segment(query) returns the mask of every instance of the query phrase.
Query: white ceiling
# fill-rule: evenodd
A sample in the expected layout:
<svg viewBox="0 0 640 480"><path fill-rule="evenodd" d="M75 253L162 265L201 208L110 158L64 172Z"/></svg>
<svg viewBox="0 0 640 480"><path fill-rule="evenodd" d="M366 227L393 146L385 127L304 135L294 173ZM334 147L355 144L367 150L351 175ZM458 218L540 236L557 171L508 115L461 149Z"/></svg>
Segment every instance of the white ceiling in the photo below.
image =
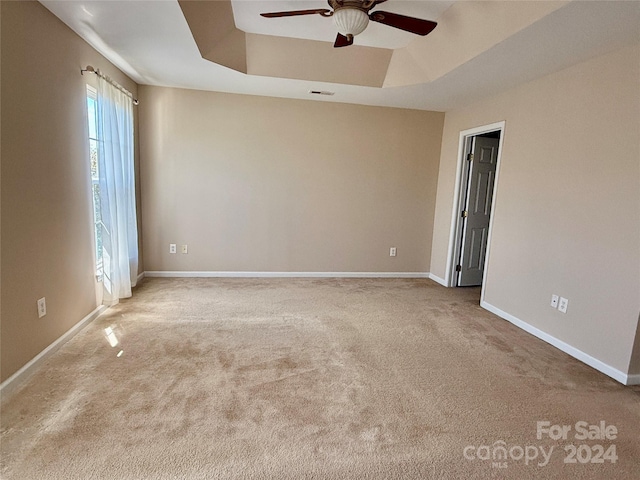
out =
<svg viewBox="0 0 640 480"><path fill-rule="evenodd" d="M70 1L40 0L44 5L90 44L138 83L143 84L291 98L443 111L458 107L480 97L492 94L558 70L629 43L640 41L640 1L619 2L574 1L439 79L426 84L389 88L365 87L247 75L215 64L201 57L177 0L141 1L120 1L88 0ZM325 8L325 0L277 1L234 0L233 7L237 26L250 32L282 36L291 35L333 42L336 30L326 29L332 20L318 16L296 17L285 19L263 19L258 13L294 9ZM454 2L423 0L391 0L375 9L397 12L437 21L440 14ZM357 42L389 48L403 45L411 36L381 25L379 33L371 25ZM336 92L332 97L309 96L309 90L328 90Z"/></svg>

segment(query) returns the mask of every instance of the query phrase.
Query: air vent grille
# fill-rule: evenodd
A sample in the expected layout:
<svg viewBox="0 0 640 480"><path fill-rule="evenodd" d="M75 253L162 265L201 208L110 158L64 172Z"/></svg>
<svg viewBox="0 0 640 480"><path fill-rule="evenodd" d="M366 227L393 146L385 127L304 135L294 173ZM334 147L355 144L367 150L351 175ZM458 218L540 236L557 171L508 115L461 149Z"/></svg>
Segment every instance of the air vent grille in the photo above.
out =
<svg viewBox="0 0 640 480"><path fill-rule="evenodd" d="M310 90L309 93L315 95L320 95L331 96L335 94L335 92L327 91L314 90Z"/></svg>

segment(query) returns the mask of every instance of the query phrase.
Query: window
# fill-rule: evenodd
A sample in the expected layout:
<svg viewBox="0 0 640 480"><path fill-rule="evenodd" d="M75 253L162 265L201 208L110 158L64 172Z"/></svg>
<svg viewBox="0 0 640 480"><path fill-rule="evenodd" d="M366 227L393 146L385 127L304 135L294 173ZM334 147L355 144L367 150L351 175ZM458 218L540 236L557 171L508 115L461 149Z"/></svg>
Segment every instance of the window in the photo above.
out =
<svg viewBox="0 0 640 480"><path fill-rule="evenodd" d="M138 260L138 243L135 193L134 142L133 126L134 122L132 94L97 70L97 88L86 86L90 177L94 217L96 276L101 283L102 301L104 305L114 305L122 298L130 297L137 280Z"/></svg>
<svg viewBox="0 0 640 480"><path fill-rule="evenodd" d="M89 143L88 155L93 207L93 224L95 239L96 277L102 284L102 304L114 305L122 298L130 297L138 276L138 234L135 192L133 95L98 70L88 70L97 73L97 88L87 85L86 90Z"/></svg>
<svg viewBox="0 0 640 480"><path fill-rule="evenodd" d="M96 264L96 276L98 281L102 281L104 272L103 267L103 255L102 232L104 225L102 221L100 203L99 169L98 166L99 142L97 124L97 90L87 84L87 102L88 122L89 144L89 156L94 218L95 254Z"/></svg>

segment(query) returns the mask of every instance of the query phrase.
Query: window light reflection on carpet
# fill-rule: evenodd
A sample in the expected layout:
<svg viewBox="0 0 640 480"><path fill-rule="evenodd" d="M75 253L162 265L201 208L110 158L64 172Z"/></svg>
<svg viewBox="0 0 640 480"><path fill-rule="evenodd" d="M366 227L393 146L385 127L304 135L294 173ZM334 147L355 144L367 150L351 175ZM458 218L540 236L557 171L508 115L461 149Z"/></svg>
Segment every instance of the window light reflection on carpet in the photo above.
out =
<svg viewBox="0 0 640 480"><path fill-rule="evenodd" d="M107 327L104 331L107 339L112 348L118 345L118 340L112 328L111 327Z"/></svg>

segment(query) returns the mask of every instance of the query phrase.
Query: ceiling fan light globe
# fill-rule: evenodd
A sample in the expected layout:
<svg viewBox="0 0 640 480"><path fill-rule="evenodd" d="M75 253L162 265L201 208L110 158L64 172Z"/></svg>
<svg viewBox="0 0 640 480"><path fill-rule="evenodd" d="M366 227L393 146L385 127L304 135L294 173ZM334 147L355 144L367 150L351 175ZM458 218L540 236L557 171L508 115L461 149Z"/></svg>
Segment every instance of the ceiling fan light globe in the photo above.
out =
<svg viewBox="0 0 640 480"><path fill-rule="evenodd" d="M355 36L363 32L367 27L369 20L368 14L360 9L345 7L335 10L333 17L334 22L337 28L339 33L345 36L351 35Z"/></svg>

